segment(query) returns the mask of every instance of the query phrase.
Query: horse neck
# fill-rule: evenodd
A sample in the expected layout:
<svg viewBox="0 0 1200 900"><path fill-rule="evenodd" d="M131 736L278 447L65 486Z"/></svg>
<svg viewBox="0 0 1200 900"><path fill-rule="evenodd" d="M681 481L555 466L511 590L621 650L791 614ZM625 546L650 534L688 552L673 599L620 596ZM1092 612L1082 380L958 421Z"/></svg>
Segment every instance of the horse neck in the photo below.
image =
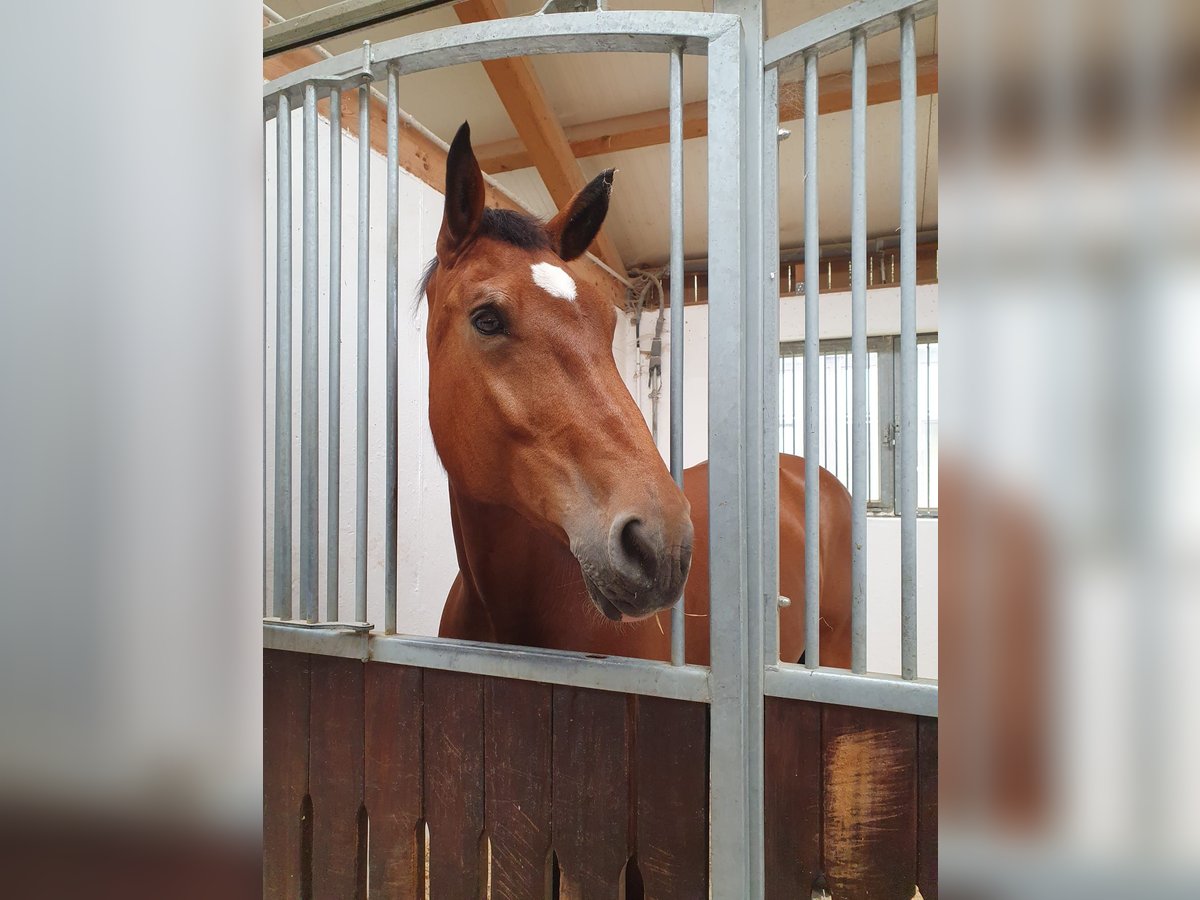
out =
<svg viewBox="0 0 1200 900"><path fill-rule="evenodd" d="M464 496L450 483L450 504L456 549L467 602L480 605L490 619L498 641L537 646L556 639L553 635L569 605L576 602L588 602L577 562L569 550L516 513L504 507L478 503Z"/></svg>

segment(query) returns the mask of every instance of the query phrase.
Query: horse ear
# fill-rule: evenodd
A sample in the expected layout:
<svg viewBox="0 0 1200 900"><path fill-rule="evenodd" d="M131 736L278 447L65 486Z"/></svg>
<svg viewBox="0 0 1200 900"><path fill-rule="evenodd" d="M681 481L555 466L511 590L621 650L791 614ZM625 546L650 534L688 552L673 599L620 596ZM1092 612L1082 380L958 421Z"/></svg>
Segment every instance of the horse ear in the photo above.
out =
<svg viewBox="0 0 1200 900"><path fill-rule="evenodd" d="M443 218L437 242L436 252L440 263L448 268L452 265L460 252L475 234L483 215L485 192L483 176L471 146L469 123L463 122L449 147L447 159L445 201Z"/></svg>
<svg viewBox="0 0 1200 900"><path fill-rule="evenodd" d="M569 204L546 224L545 229L552 247L564 261L570 261L582 255L596 236L607 214L615 169L607 169L591 181L573 197Z"/></svg>

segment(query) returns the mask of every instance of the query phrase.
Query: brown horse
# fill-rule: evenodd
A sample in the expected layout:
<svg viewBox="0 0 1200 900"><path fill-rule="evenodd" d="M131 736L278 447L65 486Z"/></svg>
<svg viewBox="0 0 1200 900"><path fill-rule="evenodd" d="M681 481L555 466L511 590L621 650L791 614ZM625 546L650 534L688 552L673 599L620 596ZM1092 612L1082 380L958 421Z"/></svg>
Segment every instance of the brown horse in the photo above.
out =
<svg viewBox="0 0 1200 900"><path fill-rule="evenodd" d="M669 608L686 586L687 662L708 664L708 464L686 470L682 492L674 483L615 365L611 347L617 316L613 305L563 267L589 247L607 213L613 173L607 170L582 189L563 210L545 224L511 211L484 208L484 182L464 123L449 149L443 222L423 287L428 300L429 416L434 442L448 475L452 522L460 570L444 608L439 634L447 637L665 660L669 658ZM836 477L821 469L821 663L849 666L850 498ZM795 602L781 611L781 658L799 660L804 647L804 465L798 457L780 456L780 591Z"/></svg>

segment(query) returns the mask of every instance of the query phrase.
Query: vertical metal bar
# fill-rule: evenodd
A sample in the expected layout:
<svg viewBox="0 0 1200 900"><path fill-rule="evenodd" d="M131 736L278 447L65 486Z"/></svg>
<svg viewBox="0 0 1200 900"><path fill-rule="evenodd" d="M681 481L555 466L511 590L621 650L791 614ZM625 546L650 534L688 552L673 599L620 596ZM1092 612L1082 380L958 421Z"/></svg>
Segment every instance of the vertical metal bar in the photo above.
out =
<svg viewBox="0 0 1200 900"><path fill-rule="evenodd" d="M852 361L852 458L851 583L851 670L863 674L866 670L866 511L869 492L869 439L867 427L866 264L866 35L857 31L852 38L851 194L851 279L852 301L851 347Z"/></svg>
<svg viewBox="0 0 1200 900"><path fill-rule="evenodd" d="M778 432L779 408L779 299L781 283L778 230L778 69L772 68L764 73L762 112L763 187L762 196L763 224L763 271L769 273L763 284L763 390L762 407L764 418L762 502L763 536L763 655L768 666L779 662L779 441L770 438Z"/></svg>
<svg viewBox="0 0 1200 900"><path fill-rule="evenodd" d="M754 876L762 855L754 836L761 831L761 781L755 790L754 754L761 751L761 723L755 736L755 723L761 719L761 670L757 687L751 677L747 548L749 541L745 499L747 486L745 438L748 433L745 405L746 305L758 306L758 299L745 296L747 268L757 268L758 257L746 257L747 194L753 187L747 168L757 169L761 160L747 158L742 105L747 100L744 79L750 76L742 30L733 26L710 42L708 67L709 141L708 164L709 188L709 456L710 631L712 691L710 757L711 860L712 897L758 899L762 893ZM717 2L719 11L741 10L741 4ZM759 97L755 96L753 122L757 131Z"/></svg>
<svg viewBox="0 0 1200 900"><path fill-rule="evenodd" d="M300 575L300 594L304 618L312 623L318 620L317 550L318 540L319 359L318 352L318 231L317 208L318 186L317 182L316 85L306 84L304 91L303 124L303 228L301 384Z"/></svg>
<svg viewBox="0 0 1200 900"><path fill-rule="evenodd" d="M839 359L838 354L832 354L829 361L832 377L832 415L827 414L827 428L832 434L832 442L833 448L832 465L827 467L836 474L841 474L841 437L838 426L838 420L840 408Z"/></svg>
<svg viewBox="0 0 1200 900"><path fill-rule="evenodd" d="M387 156L387 181L386 314L387 322L386 371L385 571L385 634L395 633L397 617L397 504L398 423L397 418L398 310L398 71L394 65L388 65L387 119L388 125Z"/></svg>
<svg viewBox="0 0 1200 900"><path fill-rule="evenodd" d="M819 565L819 377L819 264L820 248L817 152L818 68L817 54L809 52L805 57L804 149L805 239L805 506L805 608L806 634L805 663L808 668L819 667L820 570Z"/></svg>
<svg viewBox="0 0 1200 900"><path fill-rule="evenodd" d="M262 374L263 447L262 464L262 504L263 576L262 590L263 617L274 614L272 588L270 580L271 568L272 542L269 536L270 519L269 508L272 485L269 480L271 470L270 463L272 456L271 432L273 425L268 416L269 403L271 387L269 358L266 351L270 324L270 299L265 276L269 263L268 243L270 223L266 213L267 194L264 190L263 244L264 254L263 261L264 285L262 334L264 347ZM264 152L263 163L264 187L268 184L269 166L269 155L267 151L266 126L264 122ZM268 614L268 604L271 610Z"/></svg>
<svg viewBox="0 0 1200 900"><path fill-rule="evenodd" d="M368 503L369 296L370 140L369 131L370 85L365 79L358 91L359 115L358 139L357 298L357 354L356 400L357 404L356 442L356 528L355 621L367 622L367 549Z"/></svg>
<svg viewBox="0 0 1200 900"><path fill-rule="evenodd" d="M901 158L900 189L901 313L900 362L900 484L899 499L901 523L901 676L906 679L916 678L917 622L916 583L917 380L915 284L916 190L916 80L914 22L911 12L901 15Z"/></svg>
<svg viewBox="0 0 1200 900"><path fill-rule="evenodd" d="M292 345L291 174L291 117L288 96L280 94L276 118L277 152L276 184L277 190L277 270L275 393L274 533L273 547L274 565L273 615L286 620L292 616L292 507L291 491L292 435Z"/></svg>
<svg viewBox="0 0 1200 900"><path fill-rule="evenodd" d="M683 483L683 437L684 275L683 244L684 218L683 171L683 112L682 91L683 47L676 47L670 55L669 95L670 99L670 316L670 465L672 476L681 488ZM671 663L677 666L685 663L685 617L684 600L682 596L671 610Z"/></svg>
<svg viewBox="0 0 1200 900"><path fill-rule="evenodd" d="M329 374L328 397L327 556L326 586L327 590L326 620L337 621L339 617L340 454L340 401L341 239L341 91L334 87L330 101L330 136L329 313L328 358Z"/></svg>

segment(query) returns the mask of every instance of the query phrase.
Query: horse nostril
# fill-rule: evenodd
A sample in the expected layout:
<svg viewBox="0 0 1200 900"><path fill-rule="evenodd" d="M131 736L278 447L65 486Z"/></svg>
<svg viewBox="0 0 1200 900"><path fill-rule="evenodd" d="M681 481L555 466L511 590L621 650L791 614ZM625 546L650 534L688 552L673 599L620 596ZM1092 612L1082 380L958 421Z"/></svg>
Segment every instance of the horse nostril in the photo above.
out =
<svg viewBox="0 0 1200 900"><path fill-rule="evenodd" d="M648 581L653 581L657 568L657 553L644 524L639 518L631 517L619 530L619 550L623 561L630 564Z"/></svg>

